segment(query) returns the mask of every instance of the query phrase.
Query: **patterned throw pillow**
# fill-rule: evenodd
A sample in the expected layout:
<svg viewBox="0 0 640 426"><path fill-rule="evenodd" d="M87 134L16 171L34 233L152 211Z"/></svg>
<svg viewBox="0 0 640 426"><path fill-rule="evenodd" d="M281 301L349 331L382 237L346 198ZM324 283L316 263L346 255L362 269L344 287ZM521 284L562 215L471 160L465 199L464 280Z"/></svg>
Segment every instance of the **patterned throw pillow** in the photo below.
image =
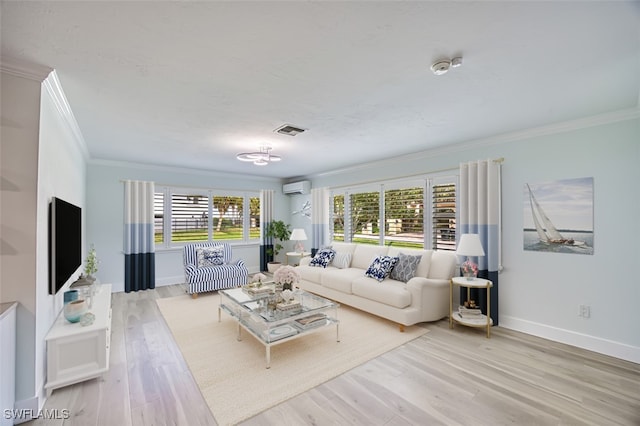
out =
<svg viewBox="0 0 640 426"><path fill-rule="evenodd" d="M384 256L377 256L369 267L365 273L366 276L373 278L381 282L388 276L398 260L398 257Z"/></svg>
<svg viewBox="0 0 640 426"><path fill-rule="evenodd" d="M389 278L399 281L405 282L409 281L415 274L418 265L422 257L421 255L406 255L403 253L399 253L398 257L398 261L392 270Z"/></svg>
<svg viewBox="0 0 640 426"><path fill-rule="evenodd" d="M344 253L336 252L335 256L332 262L332 266L337 267L335 268L342 269L349 268L351 261L351 257L353 256L349 253Z"/></svg>
<svg viewBox="0 0 640 426"><path fill-rule="evenodd" d="M224 248L221 246L214 246L212 247L208 247L200 248L196 249L198 263L198 267L202 267L219 266L224 264Z"/></svg>
<svg viewBox="0 0 640 426"><path fill-rule="evenodd" d="M309 264L310 266L326 268L333 259L335 255L335 251L331 249L320 249L316 254Z"/></svg>

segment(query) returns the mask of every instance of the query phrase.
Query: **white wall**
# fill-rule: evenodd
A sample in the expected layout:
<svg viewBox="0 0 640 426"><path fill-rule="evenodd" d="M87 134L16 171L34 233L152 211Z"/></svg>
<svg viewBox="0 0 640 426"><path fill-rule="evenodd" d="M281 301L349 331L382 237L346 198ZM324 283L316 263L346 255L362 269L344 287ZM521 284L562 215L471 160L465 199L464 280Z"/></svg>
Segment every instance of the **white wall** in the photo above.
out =
<svg viewBox="0 0 640 426"><path fill-rule="evenodd" d="M36 253L37 264L36 275L36 304L37 308L35 342L35 389L41 403L45 398L43 388L46 378L46 347L44 338L63 307L63 294L82 271L82 266L69 279L56 295L49 295L48 232L48 207L53 196L58 197L82 208L83 220L83 262L88 251L86 243L86 218L85 197L86 163L83 142L77 139L68 122L61 113L61 102L66 102L57 91L57 80L54 72L45 80L41 97L38 175L37 244Z"/></svg>
<svg viewBox="0 0 640 426"><path fill-rule="evenodd" d="M278 179L244 176L201 171L98 161L91 163L87 171L87 242L95 246L100 262L97 276L101 282L113 284L113 292L124 291L123 219L124 201L123 179L152 181L159 185L198 188L219 188L224 189L258 191L263 188L276 190L275 217L286 221L290 220L289 198L282 194L282 182ZM181 248L169 250L156 250L156 285L160 286L185 282ZM244 259L250 272L257 272L259 268L259 246L255 244L234 244L233 250L234 258Z"/></svg>
<svg viewBox="0 0 640 426"><path fill-rule="evenodd" d="M638 277L632 276L630 266L637 262L637 240L640 233L640 189L640 113L636 110L606 117L596 117L553 127L480 141L447 149L427 151L422 155L413 155L346 170L310 176L314 187L331 187L430 172L458 166L460 162L503 157L503 260L504 270L499 279L499 302L500 326L525 332L640 363L640 310L636 307L640 296ZM523 184L579 177L594 177L594 255L553 254L523 250ZM586 319L578 317L578 307L582 304L591 305L591 317Z"/></svg>

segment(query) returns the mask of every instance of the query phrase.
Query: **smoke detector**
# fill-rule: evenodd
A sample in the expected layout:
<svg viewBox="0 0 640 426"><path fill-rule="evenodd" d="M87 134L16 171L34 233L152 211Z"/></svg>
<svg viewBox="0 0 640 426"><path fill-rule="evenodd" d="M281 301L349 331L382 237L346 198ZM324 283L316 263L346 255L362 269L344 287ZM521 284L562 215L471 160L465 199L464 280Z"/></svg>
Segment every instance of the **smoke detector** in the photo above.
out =
<svg viewBox="0 0 640 426"><path fill-rule="evenodd" d="M452 63L448 60L440 60L436 62L431 66L431 68L432 72L436 75L442 75L447 73Z"/></svg>
<svg viewBox="0 0 640 426"><path fill-rule="evenodd" d="M432 72L436 75L443 75L448 72L450 68L456 68L462 66L462 57L456 57L452 59L441 59L435 62L431 67Z"/></svg>

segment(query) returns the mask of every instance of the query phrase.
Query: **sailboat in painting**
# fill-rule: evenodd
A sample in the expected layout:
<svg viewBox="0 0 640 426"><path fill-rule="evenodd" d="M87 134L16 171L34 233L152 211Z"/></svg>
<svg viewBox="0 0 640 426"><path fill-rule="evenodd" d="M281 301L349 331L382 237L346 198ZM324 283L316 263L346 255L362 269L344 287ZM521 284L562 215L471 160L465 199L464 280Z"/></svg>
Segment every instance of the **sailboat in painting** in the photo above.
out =
<svg viewBox="0 0 640 426"><path fill-rule="evenodd" d="M565 238L557 229L553 224L537 201L528 183L527 186L529 193L529 198L533 220L540 242L550 245L558 245L577 246L579 247L587 245L582 241L577 241L571 238Z"/></svg>

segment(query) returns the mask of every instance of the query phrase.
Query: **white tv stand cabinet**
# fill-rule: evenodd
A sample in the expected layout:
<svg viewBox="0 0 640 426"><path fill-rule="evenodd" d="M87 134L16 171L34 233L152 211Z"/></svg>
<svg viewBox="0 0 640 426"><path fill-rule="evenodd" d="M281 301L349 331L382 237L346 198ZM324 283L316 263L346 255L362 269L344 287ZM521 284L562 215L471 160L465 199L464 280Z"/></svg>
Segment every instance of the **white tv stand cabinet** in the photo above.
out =
<svg viewBox="0 0 640 426"><path fill-rule="evenodd" d="M93 296L92 307L88 310L96 316L93 324L84 327L79 323L71 323L66 320L63 312L61 312L45 338L47 350L47 380L45 388L49 397L55 389L101 376L109 370L109 361L111 326L111 284L98 285L97 293Z"/></svg>

